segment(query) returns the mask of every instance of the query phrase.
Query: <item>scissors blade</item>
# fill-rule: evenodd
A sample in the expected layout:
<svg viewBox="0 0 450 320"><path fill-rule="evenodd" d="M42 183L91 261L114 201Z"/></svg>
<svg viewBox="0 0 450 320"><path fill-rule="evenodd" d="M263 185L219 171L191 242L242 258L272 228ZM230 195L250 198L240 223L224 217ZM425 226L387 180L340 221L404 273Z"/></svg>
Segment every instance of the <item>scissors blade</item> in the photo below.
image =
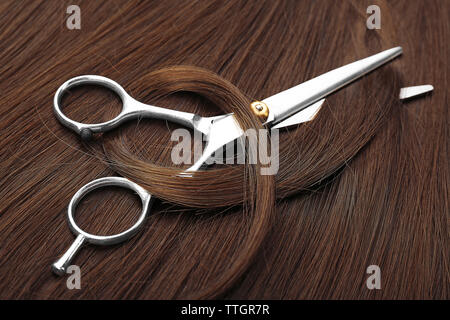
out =
<svg viewBox="0 0 450 320"><path fill-rule="evenodd" d="M272 127L272 129L278 129L307 122L313 120L316 116L325 101L325 99L323 99L319 101L298 112L284 120Z"/></svg>
<svg viewBox="0 0 450 320"><path fill-rule="evenodd" d="M262 101L269 107L269 114L265 124L276 124L297 113L346 85L352 82L393 59L402 54L402 47L395 47L371 56L346 65L328 72L310 80L267 98Z"/></svg>
<svg viewBox="0 0 450 320"><path fill-rule="evenodd" d="M422 85L418 86L406 87L400 89L399 99L404 100L412 98L429 92L434 90L434 87L431 85Z"/></svg>

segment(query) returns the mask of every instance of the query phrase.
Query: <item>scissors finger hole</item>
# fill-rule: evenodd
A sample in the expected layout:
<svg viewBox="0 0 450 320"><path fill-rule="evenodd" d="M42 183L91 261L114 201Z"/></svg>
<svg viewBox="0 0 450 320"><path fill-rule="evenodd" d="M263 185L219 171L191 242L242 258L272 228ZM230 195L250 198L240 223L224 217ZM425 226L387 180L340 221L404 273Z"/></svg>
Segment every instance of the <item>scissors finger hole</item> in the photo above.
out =
<svg viewBox="0 0 450 320"><path fill-rule="evenodd" d="M74 219L81 229L89 233L105 236L116 234L125 231L133 225L138 219L142 209L142 205L139 197L136 193L129 189L116 186L104 186L91 191L84 196L77 204L74 215Z"/></svg>
<svg viewBox="0 0 450 320"><path fill-rule="evenodd" d="M134 235L142 226L149 209L151 197L146 191L136 184L124 178L118 177L108 177L95 180L82 187L74 196L71 201L68 208L68 219L71 230L77 235L82 234L88 242L101 245L106 245L118 243L126 240ZM126 191L130 191L135 192L141 201L141 209L139 214L135 215L137 218L132 226L125 230L112 235L102 235L97 233L93 234L80 227L75 220L75 215L79 215L80 211L78 208L82 199L88 200L91 214L86 220L91 221L96 221L92 228L99 230L110 230L113 224L110 213L113 206L117 205L122 213L125 208L128 205L117 201L117 198L110 201L101 197L101 193L96 192L92 194L92 191L104 188L106 187L120 187ZM106 221L103 226L97 215L91 212L102 210L103 208L108 210L105 212L108 216L102 221ZM129 216L121 216L118 224L123 226L129 220ZM109 188L110 196L113 190ZM109 202L106 206L103 202Z"/></svg>
<svg viewBox="0 0 450 320"><path fill-rule="evenodd" d="M61 110L67 117L81 123L91 124L102 123L111 120L118 116L122 109L122 101L117 93L107 88L90 84L81 84L81 85L65 90L62 94L60 102Z"/></svg>
<svg viewBox="0 0 450 320"><path fill-rule="evenodd" d="M54 111L57 118L63 125L73 130L82 136L82 138L87 139L91 137L93 132L94 133L104 132L118 125L124 116L124 111L126 103L130 97L120 85L114 81L105 77L94 75L86 75L82 76L76 77L67 81L59 87L54 97ZM61 101L64 94L69 90L76 87L82 86L83 85L93 85L103 87L113 91L113 92L119 96L122 103L122 108L120 113L114 119L99 123L91 123L89 124L76 121L65 115L61 109Z"/></svg>

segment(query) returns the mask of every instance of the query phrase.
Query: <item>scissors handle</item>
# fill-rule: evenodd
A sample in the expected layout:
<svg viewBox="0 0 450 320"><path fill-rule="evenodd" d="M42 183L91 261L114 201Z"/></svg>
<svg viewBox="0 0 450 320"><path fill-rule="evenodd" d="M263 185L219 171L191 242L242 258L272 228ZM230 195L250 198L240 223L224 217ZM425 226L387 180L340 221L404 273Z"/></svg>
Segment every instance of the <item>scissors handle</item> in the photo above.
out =
<svg viewBox="0 0 450 320"><path fill-rule="evenodd" d="M63 125L81 135L82 138L86 139L91 137L93 133L99 133L108 131L116 127L125 121L141 117L146 117L166 120L177 123L187 127L194 128L194 124L200 117L192 113L178 111L145 104L138 101L133 98L116 82L106 77L94 75L84 75L70 79L60 86L54 97L54 111L57 118ZM93 124L86 124L75 121L69 118L62 112L60 104L64 93L71 88L82 85L87 85L90 84L96 85L108 88L117 94L120 98L122 102L122 111L114 118L105 122Z"/></svg>
<svg viewBox="0 0 450 320"><path fill-rule="evenodd" d="M113 245L127 240L136 234L143 225L153 200L152 196L144 189L135 183L123 177L104 177L90 182L78 190L72 198L69 204L67 212L69 226L72 232L77 236L75 240L68 250L52 265L52 271L58 275L65 274L67 268L78 251L85 243L89 243L97 245ZM74 217L74 213L77 205L84 196L93 190L107 186L117 186L127 188L136 192L141 199L142 207L141 213L136 223L127 230L114 235L105 236L93 235L82 230L76 223Z"/></svg>

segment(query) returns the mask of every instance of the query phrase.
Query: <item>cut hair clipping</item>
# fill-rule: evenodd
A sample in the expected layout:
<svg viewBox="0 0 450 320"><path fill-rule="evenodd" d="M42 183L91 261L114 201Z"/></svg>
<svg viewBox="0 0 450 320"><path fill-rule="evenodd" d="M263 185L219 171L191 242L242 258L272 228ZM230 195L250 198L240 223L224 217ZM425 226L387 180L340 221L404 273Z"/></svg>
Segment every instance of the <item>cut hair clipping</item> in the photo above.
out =
<svg viewBox="0 0 450 320"><path fill-rule="evenodd" d="M401 100L405 100L417 97L432 91L434 89L432 85L421 85L419 86L414 86L401 88L399 96L400 101Z"/></svg>

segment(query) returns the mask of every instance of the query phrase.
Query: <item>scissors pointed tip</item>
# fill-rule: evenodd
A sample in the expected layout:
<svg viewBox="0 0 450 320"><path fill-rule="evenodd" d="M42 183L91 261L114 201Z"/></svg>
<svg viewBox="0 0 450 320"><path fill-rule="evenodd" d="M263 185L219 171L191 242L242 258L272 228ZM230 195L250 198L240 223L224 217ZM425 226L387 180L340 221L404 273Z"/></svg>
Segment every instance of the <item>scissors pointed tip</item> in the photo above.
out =
<svg viewBox="0 0 450 320"><path fill-rule="evenodd" d="M399 52L399 53L403 53L403 48L401 46L398 46L393 48L391 49Z"/></svg>

